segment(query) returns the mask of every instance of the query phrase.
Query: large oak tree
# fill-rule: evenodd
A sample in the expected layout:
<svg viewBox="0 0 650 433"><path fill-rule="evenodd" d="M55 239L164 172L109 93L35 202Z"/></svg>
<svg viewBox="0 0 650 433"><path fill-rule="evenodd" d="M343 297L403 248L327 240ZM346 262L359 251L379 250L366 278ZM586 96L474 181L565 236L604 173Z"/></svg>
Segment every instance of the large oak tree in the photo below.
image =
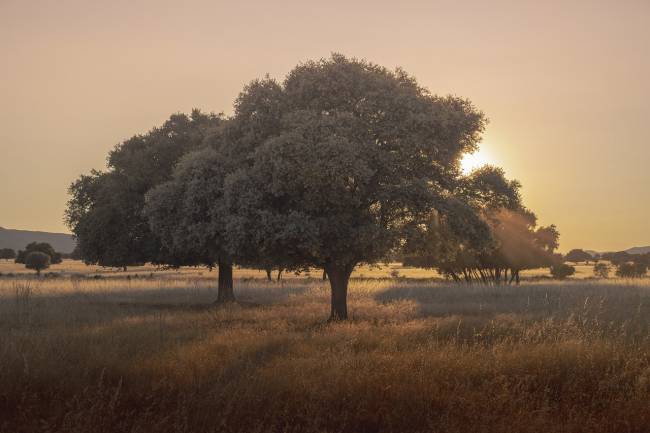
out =
<svg viewBox="0 0 650 433"><path fill-rule="evenodd" d="M296 266L318 266L326 270L331 286L331 320L347 319L347 292L350 275L357 263L378 261L400 246L408 232L428 217L433 209L444 211L453 200L451 193L459 172L459 160L462 154L474 150L485 124L484 116L467 100L451 96L441 97L432 95L402 70L391 71L368 62L333 54L331 58L299 65L288 75L280 91L270 96L281 117L277 132L260 143L250 157L251 163L228 176L225 182L225 196L228 207L227 236L231 250L237 254L266 256Z"/></svg>

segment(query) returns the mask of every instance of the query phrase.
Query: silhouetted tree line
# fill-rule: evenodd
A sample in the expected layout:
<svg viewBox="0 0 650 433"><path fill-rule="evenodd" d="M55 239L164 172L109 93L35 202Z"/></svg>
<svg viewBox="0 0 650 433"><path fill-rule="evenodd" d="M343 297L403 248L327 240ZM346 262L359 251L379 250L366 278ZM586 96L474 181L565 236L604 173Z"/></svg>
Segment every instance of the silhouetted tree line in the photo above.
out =
<svg viewBox="0 0 650 433"><path fill-rule="evenodd" d="M582 262L588 262L596 260L592 255L585 251L581 249L573 249L567 253L564 257L565 261L577 263Z"/></svg>
<svg viewBox="0 0 650 433"><path fill-rule="evenodd" d="M616 252L604 253L599 256L600 259L608 261L615 265L631 262L641 264L650 265L650 253L640 254L631 254L625 251Z"/></svg>
<svg viewBox="0 0 650 433"><path fill-rule="evenodd" d="M564 258L565 261L574 262L588 262L593 261L595 262L593 270L594 275L601 278L608 278L611 270L611 266L601 261L609 261L616 269L616 275L623 278L638 278L646 275L647 271L650 266L650 253L640 254L631 254L625 251L603 253L592 256L592 255L580 249L573 249Z"/></svg>
<svg viewBox="0 0 650 433"><path fill-rule="evenodd" d="M601 259L609 261L616 266L616 275L625 278L639 278L645 276L650 266L650 253L640 254L631 254L622 250L621 252L605 253L600 256Z"/></svg>
<svg viewBox="0 0 650 433"><path fill-rule="evenodd" d="M10 248L3 248L1 249L0 250L0 259L11 260L15 259L16 257L16 253L14 249Z"/></svg>
<svg viewBox="0 0 650 433"><path fill-rule="evenodd" d="M233 116L206 114L194 109L190 115L174 114L160 127L122 142L109 153L107 169L83 175L71 185L66 220L77 240L80 254L86 263L123 267L150 262L167 266L200 265L218 268L218 302L234 301L232 273L234 264L268 270L298 271L310 267L323 268L331 286L331 320L347 319L347 286L352 271L359 263L374 263L390 256L407 255L411 264L439 269L457 281L518 281L520 270L552 265L559 235L554 226L538 227L535 215L522 205L518 182L507 180L500 169L488 166L464 177L460 169L461 156L476 149L487 120L468 100L453 96L441 97L432 95L403 70L390 71L374 64L335 54L330 58L297 65L281 83L268 77L250 82L236 99Z"/></svg>
<svg viewBox="0 0 650 433"><path fill-rule="evenodd" d="M632 254L625 251L613 252L609 252L593 256L589 255L589 259L584 259L586 253L582 250L573 250L564 258L568 261L576 262L583 261L589 262L590 260L595 262L593 271L595 276L602 278L608 278L612 267L600 261L609 261L615 268L615 272L618 277L625 278L639 278L645 276L650 266L650 253L638 254Z"/></svg>

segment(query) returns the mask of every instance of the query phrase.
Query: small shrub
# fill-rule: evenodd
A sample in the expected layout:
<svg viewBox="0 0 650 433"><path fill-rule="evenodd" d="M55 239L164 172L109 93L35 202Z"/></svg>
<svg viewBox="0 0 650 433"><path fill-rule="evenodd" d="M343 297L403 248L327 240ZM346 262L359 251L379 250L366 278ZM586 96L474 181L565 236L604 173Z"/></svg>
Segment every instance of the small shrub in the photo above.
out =
<svg viewBox="0 0 650 433"><path fill-rule="evenodd" d="M593 268L593 272L594 276L601 278L608 278L610 273L610 266L605 263L596 263Z"/></svg>
<svg viewBox="0 0 650 433"><path fill-rule="evenodd" d="M564 263L554 265L550 268L550 272L554 279L564 279L574 274L575 274L575 267Z"/></svg>

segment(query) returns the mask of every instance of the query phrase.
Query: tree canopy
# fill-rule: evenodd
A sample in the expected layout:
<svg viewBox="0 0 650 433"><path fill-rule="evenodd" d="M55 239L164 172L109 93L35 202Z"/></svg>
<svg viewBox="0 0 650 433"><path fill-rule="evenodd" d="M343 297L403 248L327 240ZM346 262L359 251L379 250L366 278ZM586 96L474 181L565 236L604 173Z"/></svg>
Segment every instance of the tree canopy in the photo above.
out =
<svg viewBox="0 0 650 433"><path fill-rule="evenodd" d="M51 256L43 252L34 250L27 253L25 257L25 260L24 264L27 269L35 270L37 273L37 275L40 275L41 271L50 267L51 261Z"/></svg>
<svg viewBox="0 0 650 433"><path fill-rule="evenodd" d="M648 267L645 263L635 262L626 262L617 264L616 275L623 278L640 278L646 275Z"/></svg>
<svg viewBox="0 0 650 433"><path fill-rule="evenodd" d="M0 259L5 259L9 260L17 258L16 257L16 253L14 249L10 248L4 248L0 249Z"/></svg>
<svg viewBox="0 0 650 433"><path fill-rule="evenodd" d="M66 222L77 239L80 255L86 263L105 266L122 267L150 262L159 263L175 263L178 257L170 256L150 229L148 221L143 213L145 193L160 183L171 179L173 167L185 153L203 147L205 136L221 124L222 117L193 110L190 116L183 114L174 114L160 127L155 128L143 135L137 135L117 145L108 155L107 172L93 170L89 175L82 175L69 188L70 198L66 212Z"/></svg>
<svg viewBox="0 0 650 433"><path fill-rule="evenodd" d="M565 261L567 261L576 263L581 262L588 262L594 260L593 256L581 249L574 249L569 251L564 258Z"/></svg>
<svg viewBox="0 0 650 433"><path fill-rule="evenodd" d="M54 249L49 243L45 242L30 242L25 248L25 250L20 250L16 256L15 261L17 263L25 264L27 255L32 252L40 252L45 254L49 256L51 264L58 264L62 262L62 255L54 250Z"/></svg>
<svg viewBox="0 0 650 433"><path fill-rule="evenodd" d="M328 58L297 65L281 83L268 77L247 84L235 102L233 115L227 118L193 111L191 115L174 114L164 125L125 141L110 153L106 172L94 171L79 178L71 187L66 220L78 240L79 252L87 263L123 267L147 261L175 266L187 264L219 267L219 301L235 300L232 285L233 263L265 269L324 268L331 285L331 320L347 319L347 286L352 271L359 263L372 263L404 253L420 266L434 267L455 279L497 281L507 278L507 270L518 282L519 270L551 265L557 261L558 233L555 226L538 227L536 216L522 204L519 182L507 179L502 169L486 166L463 177L460 168L460 157L476 150L487 119L470 101L456 96L434 96L403 70L390 70L369 62L335 54Z"/></svg>
<svg viewBox="0 0 650 433"><path fill-rule="evenodd" d="M227 223L228 242L233 252L266 256L296 266L318 266L327 270L332 291L331 319L347 318L347 284L353 268L361 262L375 262L399 247L407 234L428 218L433 210L445 211L463 207L452 195L461 155L475 149L486 119L469 101L455 97L440 97L432 95L402 70L392 71L367 62L334 55L330 58L300 65L290 72L279 91L274 93L281 116L277 131L260 144L251 155L251 163L228 176L225 181L225 194L229 215Z"/></svg>
<svg viewBox="0 0 650 433"><path fill-rule="evenodd" d="M423 237L410 238L405 248L404 264L435 269L457 281L495 283L507 280L510 270L510 282L519 280L519 271L529 269L551 266L556 260L554 251L558 246L559 234L554 226L538 227L536 215L526 208L521 201L520 184L516 181L506 179L505 174L501 168L484 166L457 180L455 196L469 207L470 211L465 211L464 216L453 212L443 215L436 214L428 223Z"/></svg>
<svg viewBox="0 0 650 433"><path fill-rule="evenodd" d="M560 279L564 279L574 274L575 274L575 267L572 266L565 263L555 263L550 269L551 274L553 278Z"/></svg>
<svg viewBox="0 0 650 433"><path fill-rule="evenodd" d="M218 301L222 302L234 300L232 281L232 261L225 245L225 230L223 196L223 181L225 177L226 165L219 154L212 148L207 148L201 151L188 154L178 165L171 180L155 188L148 193L145 211L153 230L173 256L179 258L180 262L206 265L219 267Z"/></svg>

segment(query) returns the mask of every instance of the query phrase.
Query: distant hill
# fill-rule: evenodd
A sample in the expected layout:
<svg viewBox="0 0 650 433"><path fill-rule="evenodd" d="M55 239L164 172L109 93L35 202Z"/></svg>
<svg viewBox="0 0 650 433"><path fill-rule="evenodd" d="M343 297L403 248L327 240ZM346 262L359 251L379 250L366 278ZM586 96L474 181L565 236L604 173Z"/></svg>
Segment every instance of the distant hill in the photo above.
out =
<svg viewBox="0 0 650 433"><path fill-rule="evenodd" d="M7 229L0 227L0 248L11 248L17 251L25 248L26 245L32 242L46 242L52 245L55 251L63 253L70 253L74 250L76 243L72 236L68 234L34 231Z"/></svg>
<svg viewBox="0 0 650 433"><path fill-rule="evenodd" d="M626 250L622 250L630 254L641 254L650 253L650 246L645 246L643 247L633 247ZM595 256L600 255L607 253L608 253L619 252L617 251L611 251L601 252L593 250L585 250L587 253L595 257Z"/></svg>
<svg viewBox="0 0 650 433"><path fill-rule="evenodd" d="M636 247L630 248L626 250L625 251L630 254L641 254L650 253L650 246L645 246L643 247Z"/></svg>

